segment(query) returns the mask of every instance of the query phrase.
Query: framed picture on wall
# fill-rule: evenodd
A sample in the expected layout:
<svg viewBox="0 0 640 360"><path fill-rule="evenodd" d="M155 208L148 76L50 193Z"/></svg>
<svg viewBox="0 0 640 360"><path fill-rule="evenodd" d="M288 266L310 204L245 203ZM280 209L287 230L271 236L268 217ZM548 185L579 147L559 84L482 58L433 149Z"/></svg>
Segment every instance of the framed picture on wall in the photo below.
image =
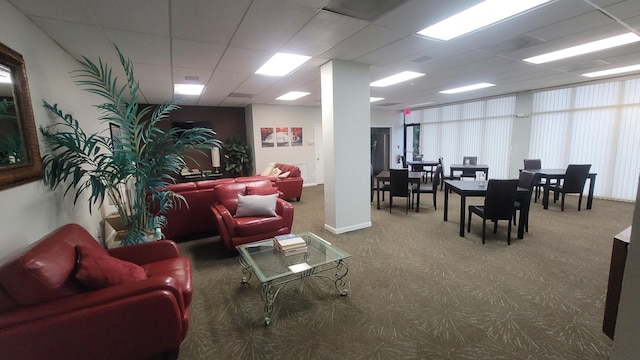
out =
<svg viewBox="0 0 640 360"><path fill-rule="evenodd" d="M280 147L285 147L289 146L289 132L288 127L277 127L276 130L276 138L277 146Z"/></svg>
<svg viewBox="0 0 640 360"><path fill-rule="evenodd" d="M275 139L274 128L261 128L261 135L262 147L274 147L275 145Z"/></svg>
<svg viewBox="0 0 640 360"><path fill-rule="evenodd" d="M303 131L302 127L292 127L291 130L290 141L291 139L291 146L302 146L303 142Z"/></svg>

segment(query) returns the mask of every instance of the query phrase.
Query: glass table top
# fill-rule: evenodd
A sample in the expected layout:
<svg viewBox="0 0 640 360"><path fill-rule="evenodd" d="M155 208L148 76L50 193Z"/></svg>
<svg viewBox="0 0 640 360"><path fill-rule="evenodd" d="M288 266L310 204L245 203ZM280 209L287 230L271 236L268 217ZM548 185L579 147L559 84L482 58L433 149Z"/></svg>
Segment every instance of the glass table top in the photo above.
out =
<svg viewBox="0 0 640 360"><path fill-rule="evenodd" d="M250 265L253 272L257 275L259 280L263 283L275 280L295 274L300 271L295 271L290 268L308 270L339 261L350 257L351 255L334 246L329 242L310 232L303 232L294 234L304 239L307 246L308 251L304 253L286 256L274 248L273 238L269 239L237 246L236 248L245 261Z"/></svg>

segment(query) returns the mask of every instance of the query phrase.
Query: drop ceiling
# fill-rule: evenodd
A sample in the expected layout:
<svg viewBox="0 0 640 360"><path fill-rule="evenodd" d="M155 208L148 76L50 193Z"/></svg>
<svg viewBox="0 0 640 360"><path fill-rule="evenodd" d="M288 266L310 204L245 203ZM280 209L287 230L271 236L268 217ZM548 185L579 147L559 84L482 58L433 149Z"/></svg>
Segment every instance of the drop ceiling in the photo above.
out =
<svg viewBox="0 0 640 360"><path fill-rule="evenodd" d="M397 110L429 106L589 81L581 73L640 63L640 44L637 43L574 58L539 65L525 64L521 59L573 45L631 31L640 35L640 0L558 0L514 18L446 42L429 39L416 34L420 30L479 2L479 0L188 0L63 0L8 0L73 57L101 58L116 66L118 61L112 44L116 44L133 62L135 74L140 83L144 103L159 103L173 98L173 83L198 83L206 85L201 96L182 96L182 105L243 107L252 104L267 104L317 106L321 105L320 66L333 59L358 62L370 65L371 82L404 70L423 72L427 76L385 88L371 88L371 96L385 98L371 105L372 109ZM286 77L269 77L253 73L276 52L290 52L312 56L311 60ZM495 83L494 87L461 94L443 95L439 91L478 82ZM274 100L288 91L308 91L310 95L291 102Z"/></svg>

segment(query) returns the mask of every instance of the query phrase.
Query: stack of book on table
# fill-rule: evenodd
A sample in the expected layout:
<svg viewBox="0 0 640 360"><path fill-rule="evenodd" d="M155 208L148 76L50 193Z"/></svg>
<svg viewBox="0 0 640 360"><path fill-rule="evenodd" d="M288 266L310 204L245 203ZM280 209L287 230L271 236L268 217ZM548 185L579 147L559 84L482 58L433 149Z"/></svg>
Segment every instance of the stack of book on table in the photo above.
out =
<svg viewBox="0 0 640 360"><path fill-rule="evenodd" d="M304 253L307 252L307 247L305 241L300 237L293 234L285 234L285 235L274 236L274 247L286 256Z"/></svg>

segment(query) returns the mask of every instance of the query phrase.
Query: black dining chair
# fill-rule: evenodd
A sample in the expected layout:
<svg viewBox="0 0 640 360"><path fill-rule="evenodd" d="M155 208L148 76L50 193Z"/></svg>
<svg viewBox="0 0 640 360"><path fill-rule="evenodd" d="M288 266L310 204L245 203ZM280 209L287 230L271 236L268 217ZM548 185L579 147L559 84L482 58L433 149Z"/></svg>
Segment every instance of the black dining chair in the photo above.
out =
<svg viewBox="0 0 640 360"><path fill-rule="evenodd" d="M436 205L437 197L437 192L440 181L442 174L442 165L437 165L434 173L433 180L430 185L426 184L421 184L413 186L412 190L411 207L413 207L414 201L415 196L419 196L423 193L429 193L433 194L433 201L434 209L437 210L437 203Z"/></svg>
<svg viewBox="0 0 640 360"><path fill-rule="evenodd" d="M483 219L482 234L482 243L485 244L486 221L490 220L494 222L494 233L497 233L498 220L507 220L508 224L507 239L509 246L511 238L511 219L513 214L513 210L516 198L517 189L519 180L517 179L502 180L496 179L490 179L487 183L487 189L484 201L484 205L471 205L468 207L469 213L468 217L467 232L470 232L472 214L476 214Z"/></svg>
<svg viewBox="0 0 640 360"><path fill-rule="evenodd" d="M541 159L524 159L524 170L541 170ZM545 181L538 178L534 185L535 193L534 202L538 203L537 202L545 183Z"/></svg>
<svg viewBox="0 0 640 360"><path fill-rule="evenodd" d="M537 174L526 170L521 171L519 176L518 187L528 189L528 194L521 196L517 193L516 200L514 205L513 218L513 224L516 225L516 217L517 211L522 211L523 206L529 206L531 199L535 182L536 182ZM528 215L524 221L524 227L526 232L528 232Z"/></svg>
<svg viewBox="0 0 640 360"><path fill-rule="evenodd" d="M465 165L477 165L477 156L465 156L464 155L462 164ZM476 170L470 170L464 169L466 170L463 170L460 176L461 180L463 178L475 178L476 174Z"/></svg>
<svg viewBox="0 0 640 360"><path fill-rule="evenodd" d="M566 194L579 194L578 201L578 210L580 212L583 195L584 186L588 177L591 165L589 164L570 164L567 168L564 179L555 184L550 184L549 189L554 191L554 204L558 199L560 193L561 195L561 211L564 211L565 197Z"/></svg>
<svg viewBox="0 0 640 360"><path fill-rule="evenodd" d="M390 213L393 206L393 197L406 197L406 204L405 211L408 215L408 211L410 204L411 189L409 185L408 169L404 168L405 169L390 169L390 180L389 203L389 207Z"/></svg>

